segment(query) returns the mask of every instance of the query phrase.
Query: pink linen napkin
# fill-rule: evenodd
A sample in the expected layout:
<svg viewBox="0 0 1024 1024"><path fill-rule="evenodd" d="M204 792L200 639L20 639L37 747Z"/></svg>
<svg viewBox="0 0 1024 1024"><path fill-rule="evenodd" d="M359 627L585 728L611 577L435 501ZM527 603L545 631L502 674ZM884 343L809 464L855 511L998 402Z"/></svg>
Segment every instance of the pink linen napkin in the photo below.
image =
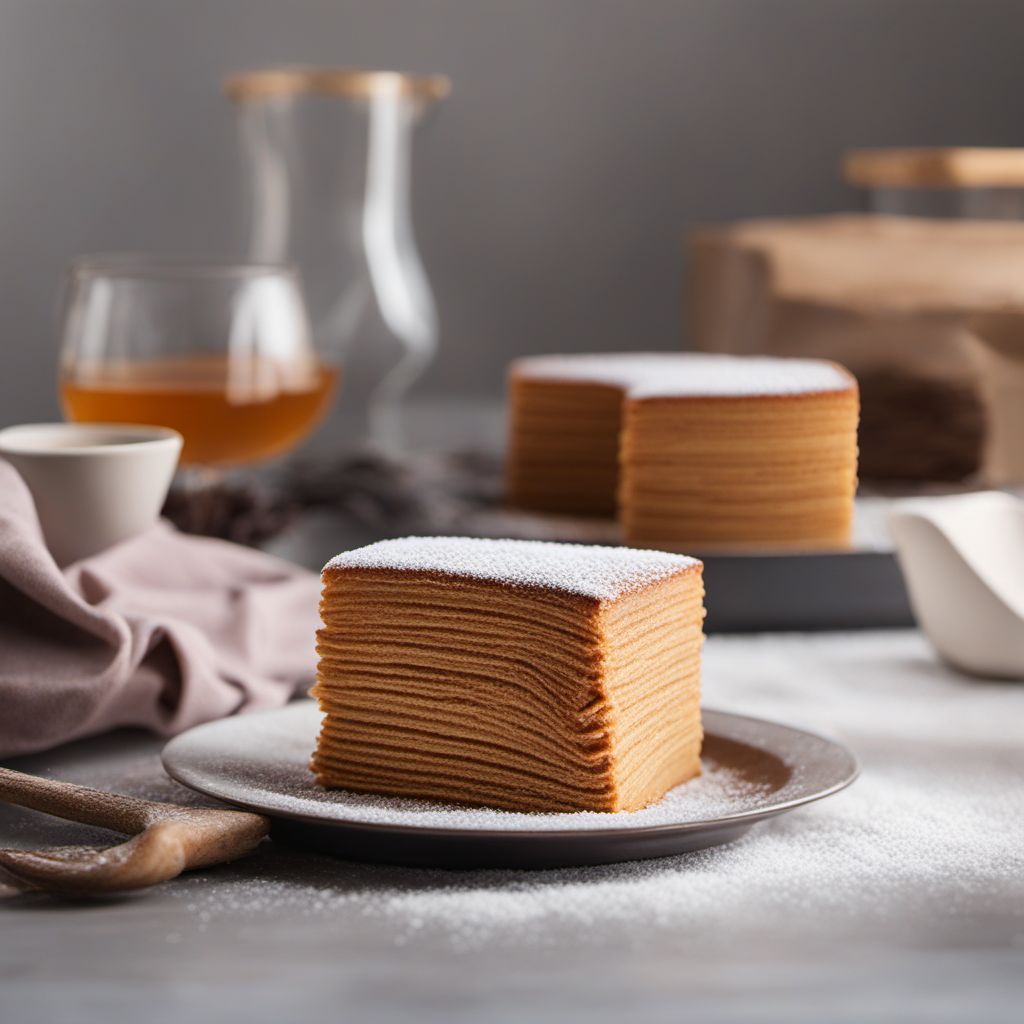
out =
<svg viewBox="0 0 1024 1024"><path fill-rule="evenodd" d="M30 493L15 469L0 459L0 758L32 752L119 726L141 726L166 736L220 716L283 704L314 675L319 582L314 574L268 555L222 541L179 534L166 524L61 571L46 550Z"/></svg>

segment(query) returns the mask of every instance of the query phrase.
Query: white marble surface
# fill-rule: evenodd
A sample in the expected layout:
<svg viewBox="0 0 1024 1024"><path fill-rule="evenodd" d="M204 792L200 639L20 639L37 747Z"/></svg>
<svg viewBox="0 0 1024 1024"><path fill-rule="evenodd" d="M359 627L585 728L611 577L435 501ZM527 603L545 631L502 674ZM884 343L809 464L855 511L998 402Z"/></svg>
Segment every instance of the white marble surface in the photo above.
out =
<svg viewBox="0 0 1024 1024"><path fill-rule="evenodd" d="M807 636L717 637L708 642L706 703L801 724L842 737L862 758L863 776L848 792L757 828L735 846L682 858L574 871L451 873L354 864L269 845L245 862L180 879L148 893L91 904L63 904L25 895L0 901L0 1021L10 1022L143 1020L160 1024L181 1019L275 1021L321 1018L370 1020L709 1021L1017 1021L1024 985L1024 685L968 680L937 664L919 633L898 632ZM11 765L104 787L162 797L185 795L160 776L154 740L121 733ZM0 844L26 846L100 839L94 832L9 808L0 808Z"/></svg>

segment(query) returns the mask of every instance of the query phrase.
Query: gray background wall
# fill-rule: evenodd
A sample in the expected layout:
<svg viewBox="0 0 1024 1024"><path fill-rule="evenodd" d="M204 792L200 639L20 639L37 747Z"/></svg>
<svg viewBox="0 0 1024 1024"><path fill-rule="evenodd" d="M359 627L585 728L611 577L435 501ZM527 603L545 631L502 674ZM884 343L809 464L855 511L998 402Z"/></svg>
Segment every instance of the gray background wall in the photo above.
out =
<svg viewBox="0 0 1024 1024"><path fill-rule="evenodd" d="M422 389L426 394L497 394L508 357L534 351L669 347L680 343L681 236L688 225L756 214L809 213L849 207L857 200L837 179L837 159L852 144L1024 144L1024 6L1017 0L354 0L0 0L0 423L54 415L55 306L64 265L75 253L100 249L223 250L235 226L238 183L233 120L218 91L223 72L269 63L317 62L449 72L455 92L419 140L415 219L443 317L443 353Z"/></svg>

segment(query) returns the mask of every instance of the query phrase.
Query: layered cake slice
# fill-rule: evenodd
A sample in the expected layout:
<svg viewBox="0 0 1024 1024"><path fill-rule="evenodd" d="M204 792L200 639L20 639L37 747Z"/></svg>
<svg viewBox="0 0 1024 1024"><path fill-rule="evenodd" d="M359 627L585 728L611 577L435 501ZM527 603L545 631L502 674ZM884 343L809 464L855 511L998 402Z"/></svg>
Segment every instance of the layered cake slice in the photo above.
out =
<svg viewBox="0 0 1024 1024"><path fill-rule="evenodd" d="M680 555L623 548L458 538L408 538L378 543L336 557L324 568L315 694L325 715L311 767L322 786L526 811L618 811L641 808L700 772L700 663L704 612L701 562Z"/></svg>
<svg viewBox="0 0 1024 1024"><path fill-rule="evenodd" d="M841 547L849 544L856 487L858 392L855 379L842 366L821 360L664 353L627 355L538 357L514 363L510 375L511 417L506 490L510 504L543 512L566 512L564 493L586 468L587 478L604 480L602 492L576 486L572 511L600 516L615 508L626 543L675 550L728 547ZM613 428L605 416L599 429L579 430L593 423L596 391L617 396L618 417ZM618 444L607 443L613 429Z"/></svg>

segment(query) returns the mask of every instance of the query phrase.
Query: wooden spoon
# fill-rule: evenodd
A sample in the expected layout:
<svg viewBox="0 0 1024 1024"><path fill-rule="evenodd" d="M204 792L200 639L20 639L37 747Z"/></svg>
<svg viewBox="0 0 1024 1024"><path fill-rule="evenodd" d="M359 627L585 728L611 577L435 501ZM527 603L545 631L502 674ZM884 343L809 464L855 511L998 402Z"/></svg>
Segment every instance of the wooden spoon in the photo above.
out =
<svg viewBox="0 0 1024 1024"><path fill-rule="evenodd" d="M126 842L107 849L69 848L36 851L0 848L0 869L20 887L76 896L105 894L147 887L175 877L184 871L230 862L250 852L268 835L269 823L263 816L238 811L188 807L133 798L33 776L0 767L0 800L77 822L94 825L134 836Z"/></svg>

